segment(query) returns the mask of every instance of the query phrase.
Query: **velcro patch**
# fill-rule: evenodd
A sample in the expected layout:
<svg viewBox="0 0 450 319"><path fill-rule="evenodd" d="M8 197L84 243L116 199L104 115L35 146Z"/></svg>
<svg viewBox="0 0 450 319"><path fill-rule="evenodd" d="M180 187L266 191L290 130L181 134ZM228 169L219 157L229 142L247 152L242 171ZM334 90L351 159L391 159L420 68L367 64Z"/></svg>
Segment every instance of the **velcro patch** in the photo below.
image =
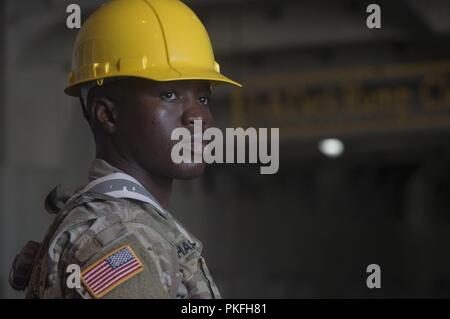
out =
<svg viewBox="0 0 450 319"><path fill-rule="evenodd" d="M142 263L133 251L129 245L124 245L106 255L83 271L81 274L82 283L89 292L93 298L99 299L121 284L144 270L143 264Z"/></svg>

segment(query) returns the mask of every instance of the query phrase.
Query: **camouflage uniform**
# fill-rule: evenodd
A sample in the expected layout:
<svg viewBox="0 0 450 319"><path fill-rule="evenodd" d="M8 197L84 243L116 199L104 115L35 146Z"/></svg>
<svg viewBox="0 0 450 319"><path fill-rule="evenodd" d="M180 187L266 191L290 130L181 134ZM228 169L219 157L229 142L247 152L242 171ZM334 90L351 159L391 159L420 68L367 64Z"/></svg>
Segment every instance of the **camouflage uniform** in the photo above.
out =
<svg viewBox="0 0 450 319"><path fill-rule="evenodd" d="M27 292L27 298L216 298L220 298L219 292L209 272L204 259L201 255L203 245L182 227L180 223L157 203L154 199L137 181L100 159L95 159L90 171L90 185L106 178L106 182L101 182L87 190L79 191L60 209L57 218L61 220L55 223L54 228L49 230L47 244L44 243L40 256L34 266ZM69 274L65 271L70 264L79 265L83 274L98 263L106 258L119 248L127 246L141 264L139 272L132 273L130 277L120 281L105 291L97 294L84 278L81 288L68 289L66 283ZM122 180L107 180L115 173L121 173ZM127 190L123 183L133 186ZM128 195L123 195L126 190Z"/></svg>

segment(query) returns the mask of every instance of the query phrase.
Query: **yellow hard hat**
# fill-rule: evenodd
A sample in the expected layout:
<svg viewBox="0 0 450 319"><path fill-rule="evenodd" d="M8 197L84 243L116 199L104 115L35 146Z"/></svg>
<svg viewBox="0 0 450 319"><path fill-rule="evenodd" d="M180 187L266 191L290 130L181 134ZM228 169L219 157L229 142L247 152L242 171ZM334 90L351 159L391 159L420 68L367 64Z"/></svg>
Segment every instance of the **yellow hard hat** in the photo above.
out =
<svg viewBox="0 0 450 319"><path fill-rule="evenodd" d="M80 96L80 86L94 80L101 84L104 79L115 77L137 77L159 81L188 80L209 80L213 82L223 82L238 86L242 85L221 74L219 65L215 60L209 36L202 23L191 9L178 0L112 0L101 7L92 14L83 25L76 38L72 59L72 69L69 75L69 86L64 90L66 94L73 96Z"/></svg>

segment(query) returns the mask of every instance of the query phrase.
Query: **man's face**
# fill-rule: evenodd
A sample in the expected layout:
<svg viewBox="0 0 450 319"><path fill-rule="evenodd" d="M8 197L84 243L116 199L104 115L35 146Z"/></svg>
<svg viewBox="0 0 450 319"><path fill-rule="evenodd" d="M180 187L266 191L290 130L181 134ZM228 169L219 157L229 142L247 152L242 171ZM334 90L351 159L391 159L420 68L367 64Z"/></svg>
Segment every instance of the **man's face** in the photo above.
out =
<svg viewBox="0 0 450 319"><path fill-rule="evenodd" d="M175 164L172 160L171 155L172 147L178 142L171 140L172 131L177 128L185 127L194 135L194 120L201 120L205 130L212 125L213 118L210 109L210 82L198 80L159 82L140 79L127 80L126 90L128 90L119 103L117 117L117 130L114 134L113 138L117 144L116 146L122 154L129 162L139 166L154 175L158 176L181 179L188 179L200 176L205 168L205 163L189 163Z"/></svg>

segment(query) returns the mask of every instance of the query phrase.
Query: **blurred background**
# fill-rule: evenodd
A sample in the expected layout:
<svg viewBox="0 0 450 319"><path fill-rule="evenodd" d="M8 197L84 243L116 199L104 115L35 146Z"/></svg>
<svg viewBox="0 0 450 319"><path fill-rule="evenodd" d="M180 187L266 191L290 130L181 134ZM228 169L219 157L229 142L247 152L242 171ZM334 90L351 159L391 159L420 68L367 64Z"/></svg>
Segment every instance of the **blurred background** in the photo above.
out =
<svg viewBox="0 0 450 319"><path fill-rule="evenodd" d="M259 175L259 165L228 164L211 165L200 180L176 183L170 209L204 244L204 254L224 298L273 298L450 297L450 29L450 2L446 0L359 1L355 0L187 0L209 31L217 58L225 74L244 84L243 91L219 87L212 98L217 127L280 127L280 169L276 175ZM81 5L83 20L104 1L28 0L0 0L0 298L22 297L9 288L7 277L13 257L28 240L41 240L52 218L43 209L43 199L55 184L61 183L72 189L86 181L88 168L94 155L93 142L77 101L63 94L70 65L72 45L77 31L66 28L66 8L71 2ZM381 6L381 29L368 29L366 7L371 1ZM381 268L381 289L367 289L366 266L377 263Z"/></svg>

